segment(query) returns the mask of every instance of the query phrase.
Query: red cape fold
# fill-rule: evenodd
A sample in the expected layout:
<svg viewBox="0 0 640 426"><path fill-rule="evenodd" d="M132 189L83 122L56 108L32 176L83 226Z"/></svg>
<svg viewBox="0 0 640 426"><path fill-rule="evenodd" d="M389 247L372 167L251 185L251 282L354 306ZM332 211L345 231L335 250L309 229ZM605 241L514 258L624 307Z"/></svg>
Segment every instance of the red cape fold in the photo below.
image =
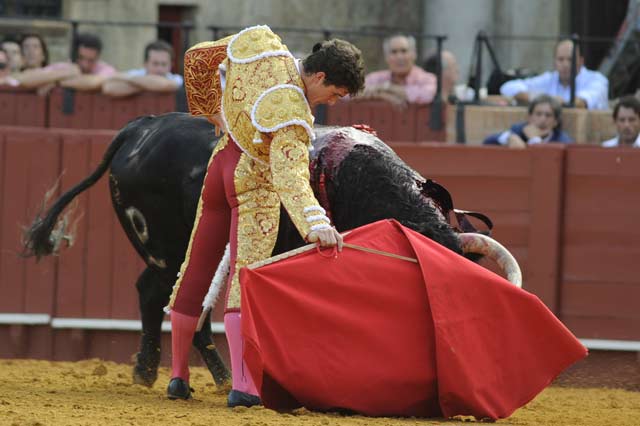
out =
<svg viewBox="0 0 640 426"><path fill-rule="evenodd" d="M241 269L244 357L266 407L281 410L303 406L317 410L345 409L372 416L409 416L432 417L463 415L494 419L506 417L537 395L565 368L586 356L586 349L537 297L511 284L501 277L475 264L394 221L384 220L355 229L344 240L349 243L417 259L418 263L347 248L335 257L314 250L253 270Z"/></svg>

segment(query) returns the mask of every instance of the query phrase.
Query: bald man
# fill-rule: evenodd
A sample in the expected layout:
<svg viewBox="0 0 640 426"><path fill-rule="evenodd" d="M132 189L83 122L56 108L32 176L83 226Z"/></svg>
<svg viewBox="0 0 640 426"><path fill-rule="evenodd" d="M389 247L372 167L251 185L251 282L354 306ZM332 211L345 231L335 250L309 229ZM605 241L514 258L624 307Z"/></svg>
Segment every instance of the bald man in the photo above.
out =
<svg viewBox="0 0 640 426"><path fill-rule="evenodd" d="M573 41L566 39L558 42L555 48L554 55L555 70L546 72L540 75L529 78L512 80L505 83L501 86L500 91L503 96L512 97L521 104L528 104L530 100L540 94L545 94L555 97L559 102L566 104L570 102L571 74L571 64L573 49ZM608 109L608 79L599 72L589 70L584 67L584 60L578 47L577 52L575 106L579 108L598 109Z"/></svg>
<svg viewBox="0 0 640 426"><path fill-rule="evenodd" d="M442 74L442 99L447 100L451 103L455 103L458 101L472 101L475 93L473 89L464 84L458 84L460 76L458 63L454 54L450 51L446 50L442 50L441 54ZM437 74L437 51L431 50L423 63L424 70L430 73Z"/></svg>

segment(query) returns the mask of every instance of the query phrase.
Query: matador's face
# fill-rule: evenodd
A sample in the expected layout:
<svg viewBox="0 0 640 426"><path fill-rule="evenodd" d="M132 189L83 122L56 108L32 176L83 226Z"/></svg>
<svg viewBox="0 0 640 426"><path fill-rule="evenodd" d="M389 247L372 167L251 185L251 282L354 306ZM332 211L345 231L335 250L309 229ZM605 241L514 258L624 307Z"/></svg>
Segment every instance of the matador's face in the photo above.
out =
<svg viewBox="0 0 640 426"><path fill-rule="evenodd" d="M325 84L325 72L318 72L309 76L305 82L307 99L311 107L314 107L320 104L324 104L333 105L339 99L345 96L349 93L347 88L330 85Z"/></svg>

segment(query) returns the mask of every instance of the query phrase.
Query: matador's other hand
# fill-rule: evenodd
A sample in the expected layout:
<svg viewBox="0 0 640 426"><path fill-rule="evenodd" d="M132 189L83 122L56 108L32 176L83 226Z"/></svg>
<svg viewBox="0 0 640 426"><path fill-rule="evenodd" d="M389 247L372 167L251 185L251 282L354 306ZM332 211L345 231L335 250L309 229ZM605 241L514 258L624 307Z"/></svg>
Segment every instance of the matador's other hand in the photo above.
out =
<svg viewBox="0 0 640 426"><path fill-rule="evenodd" d="M343 243L343 236L333 227L312 231L308 234L307 239L310 242L314 242L318 243L322 247L332 247L337 246L338 251L342 251Z"/></svg>

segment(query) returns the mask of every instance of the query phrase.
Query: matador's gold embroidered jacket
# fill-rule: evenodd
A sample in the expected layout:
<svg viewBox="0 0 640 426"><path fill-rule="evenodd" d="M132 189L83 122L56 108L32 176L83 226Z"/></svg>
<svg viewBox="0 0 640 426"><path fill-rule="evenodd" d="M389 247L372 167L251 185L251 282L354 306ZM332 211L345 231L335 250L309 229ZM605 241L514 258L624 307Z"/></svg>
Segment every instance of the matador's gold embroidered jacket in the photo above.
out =
<svg viewBox="0 0 640 426"><path fill-rule="evenodd" d="M229 135L252 160L270 169L272 185L301 235L305 238L313 229L321 229L329 226L329 220L324 214L309 185L308 154L313 136L313 117L304 93L304 86L293 57L279 37L266 26L258 26L245 29L237 34L217 41L200 43L189 49L185 55L185 84L190 111L195 115L211 116L221 111ZM223 91L219 70L225 75L226 84Z"/></svg>
<svg viewBox="0 0 640 426"><path fill-rule="evenodd" d="M225 121L227 135L220 140L212 158L232 139L243 151L234 170L234 186L238 204L237 247L235 259L235 272L231 278L227 301L227 310L241 308L238 272L242 267L270 256L277 238L280 209L280 203L284 206L300 234L305 238L311 231L330 227L330 221L316 199L309 184L309 151L313 134L313 118L304 93L304 85L294 59L277 35L266 26L250 27L237 34L218 41L201 43L189 49L185 55L185 85L191 114L210 117L220 111ZM181 277L188 265L194 233L198 227L202 206L201 198L185 261L181 269ZM173 301L182 281L180 277L174 287Z"/></svg>

